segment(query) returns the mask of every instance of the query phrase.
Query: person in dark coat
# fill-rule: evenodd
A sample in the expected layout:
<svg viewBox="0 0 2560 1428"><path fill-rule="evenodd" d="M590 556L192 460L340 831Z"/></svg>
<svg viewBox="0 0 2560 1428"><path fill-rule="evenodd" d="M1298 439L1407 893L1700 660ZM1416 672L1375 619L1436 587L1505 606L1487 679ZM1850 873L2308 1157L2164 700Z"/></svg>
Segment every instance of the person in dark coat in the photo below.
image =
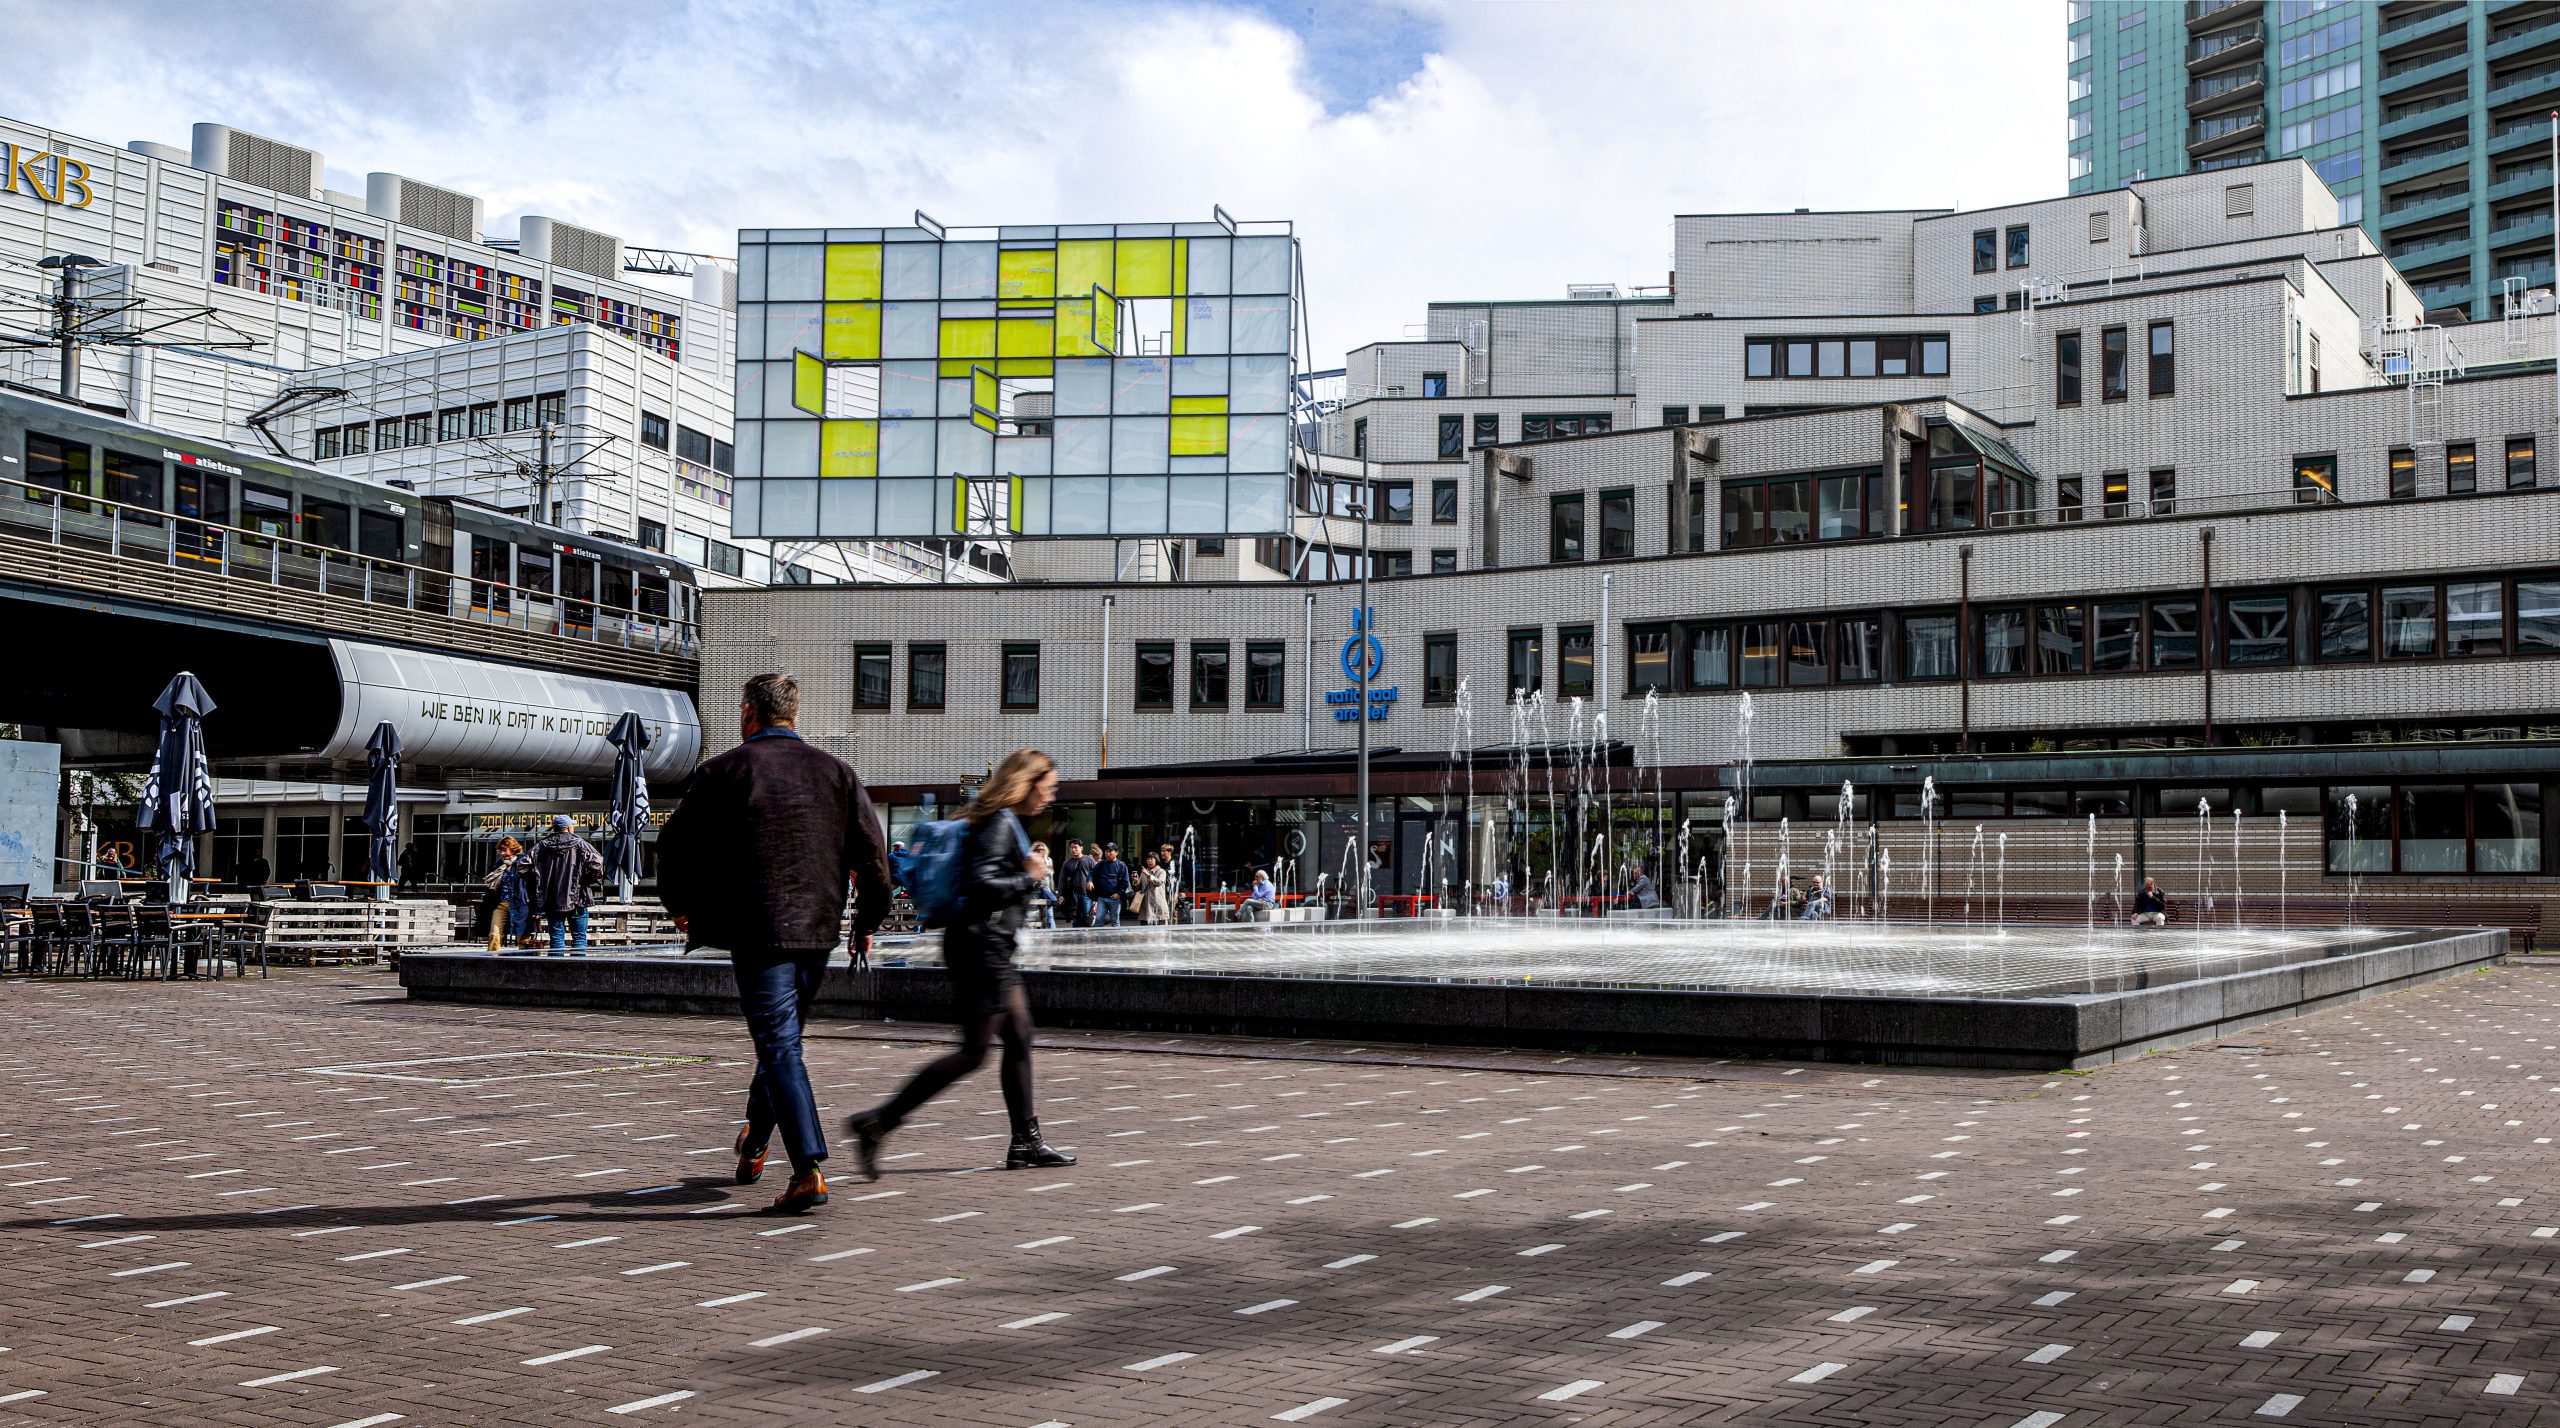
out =
<svg viewBox="0 0 2560 1428"><path fill-rule="evenodd" d="M1120 860L1117 842L1104 842L1101 847L1101 857L1090 865L1087 875L1087 884L1091 901L1091 924L1096 927L1116 927L1121 925L1123 908L1132 886L1131 869Z"/></svg>
<svg viewBox="0 0 2560 1428"><path fill-rule="evenodd" d="M541 913L547 926L551 952L563 955L564 941L581 956L588 945L588 910L591 900L590 885L603 877L604 865L599 851L576 834L573 818L560 813L551 819L551 831L536 843L530 855L530 881L533 909Z"/></svg>
<svg viewBox="0 0 2560 1428"><path fill-rule="evenodd" d="M788 674L763 674L747 682L740 708L740 746L704 763L658 836L658 881L661 900L690 947L727 948L759 1063L735 1148L739 1184L760 1178L773 1132L780 1129L794 1176L771 1209L794 1214L825 1202L827 1149L801 1051L804 1010L814 1001L832 949L842 940L848 879L855 909L848 949L856 959L867 956L872 934L890 912L891 882L884 832L865 789L849 764L805 742L795 730L800 688Z"/></svg>
<svg viewBox="0 0 2560 1428"><path fill-rule="evenodd" d="M1067 845L1067 856L1055 870L1055 883L1069 928L1090 927L1092 914L1088 883L1092 860L1084 856L1084 845L1080 840L1070 839Z"/></svg>
<svg viewBox="0 0 2560 1428"><path fill-rule="evenodd" d="M1032 1023L1021 976L1014 962L1017 935L1034 889L1050 872L1046 856L1033 845L1020 820L1042 813L1054 799L1057 779L1053 760L1035 749L1009 753L967 808L965 891L959 912L943 931L943 955L964 1040L958 1049L924 1066L887 1102L848 1120L862 1174L876 1180L880 1144L912 1113L983 1062L991 1042L1001 1038L1000 1083L1011 1126L1005 1169L1062 1167L1076 1164L1075 1157L1046 1144L1034 1111L1031 1056Z"/></svg>

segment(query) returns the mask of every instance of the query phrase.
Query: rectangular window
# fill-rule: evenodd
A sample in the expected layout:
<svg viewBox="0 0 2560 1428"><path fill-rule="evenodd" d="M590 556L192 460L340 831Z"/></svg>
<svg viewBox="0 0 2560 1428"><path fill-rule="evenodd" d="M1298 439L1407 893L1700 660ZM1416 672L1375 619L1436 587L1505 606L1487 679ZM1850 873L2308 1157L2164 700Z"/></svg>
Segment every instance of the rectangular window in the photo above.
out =
<svg viewBox="0 0 2560 1428"><path fill-rule="evenodd" d="M2149 667L2153 670L2192 669L2200 666L2200 627L2197 601L2189 599L2151 601L2149 605Z"/></svg>
<svg viewBox="0 0 2560 1428"><path fill-rule="evenodd" d="M882 645L856 645L854 653L854 703L857 708L888 708L891 701L891 646Z"/></svg>
<svg viewBox="0 0 2560 1428"><path fill-rule="evenodd" d="M908 708L922 710L944 708L947 659L946 645L939 643L910 643L909 650Z"/></svg>
<svg viewBox="0 0 2560 1428"><path fill-rule="evenodd" d="M2222 663L2227 667L2272 666L2290 664L2293 660L2291 624L2292 606L2290 596L2283 593L2229 595L2223 598Z"/></svg>
<svg viewBox="0 0 2560 1428"><path fill-rule="evenodd" d="M1355 419L1352 430L1352 456L1356 459L1365 459L1368 453L1368 420L1364 417Z"/></svg>
<svg viewBox="0 0 2560 1428"><path fill-rule="evenodd" d="M2470 494L2476 492L2476 446L2471 443L2459 443L2446 446L2446 488L2448 495Z"/></svg>
<svg viewBox="0 0 2560 1428"><path fill-rule="evenodd" d="M359 554L382 560L400 560L404 553L403 524L401 515L381 511L359 510L357 514L357 546ZM582 561L571 567L574 571L591 571L592 567Z"/></svg>
<svg viewBox="0 0 2560 1428"><path fill-rule="evenodd" d="M375 428L375 450L385 452L401 449L405 444L403 436L406 426L400 418L387 418L377 422Z"/></svg>
<svg viewBox="0 0 2560 1428"><path fill-rule="evenodd" d="M1600 558L1605 559L1630 559L1635 553L1635 497L1632 489L1622 488L1600 492Z"/></svg>
<svg viewBox="0 0 2560 1428"><path fill-rule="evenodd" d="M663 522L641 517L637 523L637 543L643 548L664 552L667 547L667 527Z"/></svg>
<svg viewBox="0 0 2560 1428"><path fill-rule="evenodd" d="M492 436L498 433L499 407L495 402L475 405L469 408L468 434L474 437Z"/></svg>
<svg viewBox="0 0 2560 1428"><path fill-rule="evenodd" d="M1135 658L1134 708L1170 709L1174 701L1174 646L1168 642L1140 642L1133 646Z"/></svg>
<svg viewBox="0 0 2560 1428"><path fill-rule="evenodd" d="M1450 460L1462 458L1465 450L1464 435L1464 417L1453 414L1443 414L1438 419L1438 454L1441 459Z"/></svg>
<svg viewBox="0 0 2560 1428"><path fill-rule="evenodd" d="M1375 499L1374 513L1377 520L1390 524L1411 524L1413 517L1413 485L1410 481L1374 483Z"/></svg>
<svg viewBox="0 0 2560 1428"><path fill-rule="evenodd" d="M670 426L667 418L643 411L640 417L640 440L643 445L663 451L668 449L670 440Z"/></svg>
<svg viewBox="0 0 2560 1428"><path fill-rule="evenodd" d="M1723 624L1703 624L1684 627L1682 684L1686 689L1708 691L1729 688L1733 680L1731 627Z"/></svg>
<svg viewBox="0 0 2560 1428"><path fill-rule="evenodd" d="M2465 871L2467 832L2465 788L2460 785L2411 785L2400 788L2398 852L2400 872L2408 874L2431 873L2459 873Z"/></svg>
<svg viewBox="0 0 2560 1428"><path fill-rule="evenodd" d="M1425 634L1423 645L1423 668L1424 702L1431 705L1455 704L1458 680L1457 635L1453 632Z"/></svg>
<svg viewBox="0 0 2560 1428"><path fill-rule="evenodd" d="M2535 439L2531 436L2516 436L2507 439L2505 445L2505 484L2508 489L2521 489L2536 486Z"/></svg>
<svg viewBox="0 0 2560 1428"><path fill-rule="evenodd" d="M1883 621L1881 615L1842 617L1833 622L1837 679L1843 683L1866 683L1880 681L1883 673Z"/></svg>
<svg viewBox="0 0 2560 1428"><path fill-rule="evenodd" d="M1751 339L1746 342L1746 378L1764 379L1775 377L1775 341L1768 339Z"/></svg>
<svg viewBox="0 0 2560 1428"><path fill-rule="evenodd" d="M2296 457L2293 468L2293 482L2295 499L2298 504L2322 504L2336 502L2339 498L2336 481L2336 457L2332 455Z"/></svg>
<svg viewBox="0 0 2560 1428"><path fill-rule="evenodd" d="M2170 321L2158 321L2149 325L2148 393L2152 398L2173 395L2175 390L2174 326Z"/></svg>
<svg viewBox="0 0 2560 1428"><path fill-rule="evenodd" d="M1685 425L1688 421L1690 408L1685 405L1667 405L1662 408L1662 425L1667 426Z"/></svg>
<svg viewBox="0 0 2560 1428"><path fill-rule="evenodd" d="M1478 414L1473 417L1473 444L1480 446L1499 443L1500 414Z"/></svg>
<svg viewBox="0 0 2560 1428"><path fill-rule="evenodd" d="M1627 691L1632 697L1646 693L1668 693L1672 688L1672 654L1675 632L1669 625L1628 628L1629 651Z"/></svg>
<svg viewBox="0 0 2560 1428"><path fill-rule="evenodd" d="M1566 697L1593 694L1594 643L1592 626L1559 626L1559 692Z"/></svg>
<svg viewBox="0 0 2560 1428"><path fill-rule="evenodd" d="M2057 477L2055 483L2057 520L2067 522L2079 522L2084 516L2083 478L2077 474Z"/></svg>
<svg viewBox="0 0 2560 1428"><path fill-rule="evenodd" d="M1001 706L1010 709L1037 709L1039 702L1040 670L1040 646L1036 643L1006 643L1001 649Z"/></svg>
<svg viewBox="0 0 2560 1428"><path fill-rule="evenodd" d="M2103 516L2108 519L2122 519L2129 513L2129 472L2110 472L2102 475Z"/></svg>
<svg viewBox="0 0 2560 1428"><path fill-rule="evenodd" d="M504 426L506 431L511 432L532 429L536 424L534 417L534 402L532 398L511 398L504 403Z"/></svg>
<svg viewBox="0 0 2560 1428"><path fill-rule="evenodd" d="M2388 455L2388 470L2389 474L2388 493L2391 500L2412 500L2417 496L2417 465L2414 450L2407 448L2393 448Z"/></svg>
<svg viewBox="0 0 2560 1428"><path fill-rule="evenodd" d="M2078 406L2082 401L2081 357L2081 334L2075 331L2056 334L2056 405L2060 407Z"/></svg>
<svg viewBox="0 0 2560 1428"><path fill-rule="evenodd" d="M1194 643L1191 648L1191 680L1190 705L1193 710L1224 709L1229 706L1230 644L1222 642Z"/></svg>
<svg viewBox="0 0 2560 1428"><path fill-rule="evenodd" d="M1778 622L1750 622L1739 626L1741 684L1748 688L1775 687L1779 681L1782 627Z"/></svg>
<svg viewBox="0 0 2560 1428"><path fill-rule="evenodd" d="M2449 582L2444 591L2445 650L2450 657L2496 656L2504 653L2504 584L2497 581Z"/></svg>
<svg viewBox="0 0 2560 1428"><path fill-rule="evenodd" d="M1808 340L1797 340L1786 343L1786 376L1791 379L1808 378L1813 375L1815 342Z"/></svg>
<svg viewBox="0 0 2560 1428"><path fill-rule="evenodd" d="M372 431L370 424L358 423L343 428L344 439L343 452L347 455L362 454L369 450Z"/></svg>
<svg viewBox="0 0 2560 1428"><path fill-rule="evenodd" d="M1703 552L1706 548L1707 516L1707 483L1702 479L1694 479L1689 484L1689 495L1687 513L1687 550L1691 552Z"/></svg>
<svg viewBox="0 0 2560 1428"><path fill-rule="evenodd" d="M2030 232L2028 225L2009 226L2005 231L2005 251L2006 267L2013 269L2029 266Z"/></svg>
<svg viewBox="0 0 2560 1428"><path fill-rule="evenodd" d="M1436 548L1431 551L1430 562L1430 572L1435 575L1455 573L1458 568L1458 552L1452 548Z"/></svg>
<svg viewBox="0 0 2560 1428"><path fill-rule="evenodd" d="M1514 695L1540 692L1543 686L1542 629L1532 628L1509 630L1507 640L1507 670L1509 686ZM2555 632L2560 634L2560 624L2555 624ZM2560 593L2560 586L2555 586L2555 593Z"/></svg>
<svg viewBox="0 0 2560 1428"><path fill-rule="evenodd" d="M1813 483L1816 502L1814 533L1819 540L1854 539L1866 534L1866 521L1862 508L1869 478L1860 475L1818 477Z"/></svg>
<svg viewBox="0 0 2560 1428"><path fill-rule="evenodd" d="M342 439L340 430L336 428L323 428L314 433L313 459L318 460L329 460L339 456L342 448Z"/></svg>
<svg viewBox="0 0 2560 1428"><path fill-rule="evenodd" d="M1585 508L1582 492L1556 494L1550 497L1550 562L1577 562L1584 559Z"/></svg>
<svg viewBox="0 0 2560 1428"><path fill-rule="evenodd" d="M2315 658L2322 662L2359 662L2372 658L2372 591L2361 586L2319 590L2316 594Z"/></svg>
<svg viewBox="0 0 2560 1428"><path fill-rule="evenodd" d="M1908 615L1902 618L1903 669L1902 676L1907 681L1950 679L1957 677L1957 617L1951 613Z"/></svg>
<svg viewBox="0 0 2560 1428"><path fill-rule="evenodd" d="M1432 481L1431 491L1432 507L1431 521L1435 524L1456 524L1459 519L1459 483L1453 479L1441 479Z"/></svg>
<svg viewBox="0 0 2560 1428"><path fill-rule="evenodd" d="M1422 396L1426 398L1445 398L1447 394L1447 374L1443 372L1424 372L1422 376Z"/></svg>
<svg viewBox="0 0 2560 1428"><path fill-rule="evenodd" d="M466 413L464 408L445 408L436 414L436 441L441 442L463 439L466 428Z"/></svg>
<svg viewBox="0 0 2560 1428"><path fill-rule="evenodd" d="M1947 376L1949 369L1949 340L1943 337L1922 338L1919 343L1921 356L1921 376Z"/></svg>
<svg viewBox="0 0 2560 1428"><path fill-rule="evenodd" d="M2175 512L2177 487L2174 468L2160 468L2150 471L2148 481L2149 513L2156 516L2170 515Z"/></svg>
<svg viewBox="0 0 2560 1428"><path fill-rule="evenodd" d="M2143 607L2139 601L2099 603L2092 608L2089 666L2094 673L2124 673L2140 670Z"/></svg>
<svg viewBox="0 0 2560 1428"><path fill-rule="evenodd" d="M1787 685L1800 687L1824 685L1830 683L1831 663L1831 621L1816 619L1786 621L1785 677Z"/></svg>
<svg viewBox="0 0 2560 1428"><path fill-rule="evenodd" d="M2000 311L2000 301L1997 294L1976 296L1972 311L1978 315L1992 314Z"/></svg>
<svg viewBox="0 0 2560 1428"><path fill-rule="evenodd" d="M566 393L556 392L538 395L534 400L534 418L536 426L561 424L565 421Z"/></svg>
<svg viewBox="0 0 2560 1428"><path fill-rule="evenodd" d="M2027 611L2021 608L1983 610L1980 614L1980 639L1978 671L1982 678L2016 677L2026 673Z"/></svg>
<svg viewBox="0 0 2560 1428"><path fill-rule="evenodd" d="M2537 874L2542 871L2541 786L2532 782L2477 785L2472 790L2474 871L2481 874Z"/></svg>
<svg viewBox="0 0 2560 1428"><path fill-rule="evenodd" d="M2382 786L2331 787L2326 790L2327 870L2334 873L2391 871L2391 842L2392 813L2389 804L2390 788Z"/></svg>
<svg viewBox="0 0 2560 1428"><path fill-rule="evenodd" d="M1378 554L1379 565L1374 575L1383 578L1407 577L1413 575L1413 556L1411 551L1389 551Z"/></svg>
<svg viewBox="0 0 2560 1428"><path fill-rule="evenodd" d="M402 440L405 446L416 447L431 444L432 417L428 414L421 413L403 418Z"/></svg>
<svg viewBox="0 0 2560 1428"><path fill-rule="evenodd" d="M1846 372L1845 341L1840 339L1828 339L1818 342L1816 375L1821 378L1836 379L1844 376Z"/></svg>
<svg viewBox="0 0 2560 1428"><path fill-rule="evenodd" d="M1250 709L1279 709L1285 704L1286 645L1282 641L1251 642L1247 646L1247 674L1246 707Z"/></svg>
<svg viewBox="0 0 2560 1428"><path fill-rule="evenodd" d="M2037 606L2035 613L2035 672L2042 675L2073 675L2083 672L2085 621L2085 608L2075 605Z"/></svg>
<svg viewBox="0 0 2560 1428"><path fill-rule="evenodd" d="M2560 580L2526 579L2516 583L2516 652L2523 655L2542 655L2560 653Z"/></svg>
<svg viewBox="0 0 2560 1428"><path fill-rule="evenodd" d="M2124 400L2128 393L2128 354L2126 328L2112 327L2102 330L2102 401Z"/></svg>
<svg viewBox="0 0 2560 1428"><path fill-rule="evenodd" d="M1985 229L1974 232L1972 253L1973 273L1986 274L1996 272L1998 267L1998 231L1994 229Z"/></svg>

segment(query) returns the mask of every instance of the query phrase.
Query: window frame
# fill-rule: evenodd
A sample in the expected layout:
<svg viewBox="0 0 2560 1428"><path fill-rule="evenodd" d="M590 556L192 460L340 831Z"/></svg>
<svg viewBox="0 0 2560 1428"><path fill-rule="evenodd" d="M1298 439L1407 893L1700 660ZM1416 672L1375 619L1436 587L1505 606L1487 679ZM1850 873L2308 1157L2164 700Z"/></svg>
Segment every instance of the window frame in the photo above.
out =
<svg viewBox="0 0 2560 1428"><path fill-rule="evenodd" d="M2341 499L2337 483L2337 456L2335 452L2296 455L2292 462L2293 491L2296 504L2316 505L2338 503Z"/></svg>
<svg viewBox="0 0 2560 1428"><path fill-rule="evenodd" d="M1188 706L1192 712L1225 711L1232 707L1233 646L1230 640L1193 640L1189 647L1188 671L1189 675ZM1204 698L1204 689L1213 684L1215 688L1215 698Z"/></svg>
<svg viewBox="0 0 2560 1428"><path fill-rule="evenodd" d="M2387 486L2387 499L2394 501L2415 500L2418 494L2418 460L2416 450L2410 446L2389 448L2386 458Z"/></svg>
<svg viewBox="0 0 2560 1428"><path fill-rule="evenodd" d="M2076 329L2055 334L2055 407L2060 408L2076 408L2083 404L2084 377L2082 332Z"/></svg>
<svg viewBox="0 0 2560 1428"><path fill-rule="evenodd" d="M1995 274L1999 269L1999 230L1995 227L1973 231L1971 257L1973 274Z"/></svg>
<svg viewBox="0 0 2560 1428"><path fill-rule="evenodd" d="M2478 493L2477 466L2477 445L2473 442L2447 443L2445 447L2445 489L2447 495L2469 495Z"/></svg>
<svg viewBox="0 0 2560 1428"><path fill-rule="evenodd" d="M2174 396L2176 386L2175 373L2176 359L2173 320L2155 320L2148 325L2146 349L2147 371L2147 397L2152 398Z"/></svg>
<svg viewBox="0 0 2560 1428"><path fill-rule="evenodd" d="M1545 626L1509 627L1505 636L1506 676L1513 698L1523 693L1543 693L1545 668L1544 661ZM1530 681L1524 685L1518 683L1524 649Z"/></svg>
<svg viewBox="0 0 2560 1428"><path fill-rule="evenodd" d="M1133 710L1172 710L1175 706L1176 670L1176 643L1172 641L1132 641L1132 674L1131 697ZM1154 668L1159 677L1160 693L1150 695L1150 657L1158 657Z"/></svg>
<svg viewBox="0 0 2560 1428"><path fill-rule="evenodd" d="M2014 270L2031 266L2030 256L2031 224L2019 224L2006 226L2003 236L2004 268Z"/></svg>
<svg viewBox="0 0 2560 1428"><path fill-rule="evenodd" d="M894 706L894 646L885 642L867 642L854 645L852 653L852 707L858 710L886 710ZM865 667L875 664L879 675L879 688L876 698L866 697L864 686Z"/></svg>
<svg viewBox="0 0 2560 1428"><path fill-rule="evenodd" d="M2528 489L2537 485L2538 444L2534 434L2523 434L2504 438L2504 486L2508 490ZM2522 458L2522 481L2518 479L2518 457L2520 447Z"/></svg>
<svg viewBox="0 0 2560 1428"><path fill-rule="evenodd" d="M1459 481L1454 478L1433 479L1431 490L1432 508L1431 523L1437 525L1454 525L1460 522L1460 500Z"/></svg>
<svg viewBox="0 0 2560 1428"><path fill-rule="evenodd" d="M1426 706L1455 705L1460 672L1457 643L1458 633L1454 630L1426 632L1423 636L1422 665L1423 701ZM1445 671L1435 669L1435 661L1445 658Z"/></svg>
<svg viewBox="0 0 2560 1428"><path fill-rule="evenodd" d="M1035 711L1040 707L1040 667L1041 647L1038 641L1003 642L1000 648L998 662L1000 710ZM1026 660L1030 676L1030 697L1026 702L1014 699L1012 675L1017 660Z"/></svg>
<svg viewBox="0 0 2560 1428"><path fill-rule="evenodd" d="M1550 494L1548 527L1550 564L1582 563L1588 559L1588 535L1586 492L1577 490ZM1564 525L1570 510L1570 530Z"/></svg>
<svg viewBox="0 0 2560 1428"><path fill-rule="evenodd" d="M1557 626L1558 660L1558 692L1560 699L1578 696L1589 698L1595 695L1599 656L1593 625L1588 624ZM1583 667L1578 685L1570 672L1575 662L1574 646L1578 639L1582 652L1579 659Z"/></svg>
<svg viewBox="0 0 2560 1428"><path fill-rule="evenodd" d="M1277 710L1286 708L1288 649L1286 641L1248 641L1245 646L1246 672L1244 709L1252 710ZM1265 671L1269 671L1270 699L1257 698L1255 690Z"/></svg>
<svg viewBox="0 0 2560 1428"><path fill-rule="evenodd" d="M2128 329L2122 325L2101 328L2101 402L2108 403L2124 401L2129 398L2129 346Z"/></svg>
<svg viewBox="0 0 2560 1428"><path fill-rule="evenodd" d="M1632 559L1636 553L1636 493L1633 487L1604 488L1598 492L1600 513L1599 529L1600 545L1596 558L1604 561ZM1622 524L1613 526L1613 516L1622 517Z"/></svg>
<svg viewBox="0 0 2560 1428"><path fill-rule="evenodd" d="M1437 418L1438 460L1462 460L1465 454L1464 419L1460 414L1444 413Z"/></svg>
<svg viewBox="0 0 2560 1428"><path fill-rule="evenodd" d="M910 642L908 646L908 672L906 708L912 711L938 711L947 707L949 666L947 644L942 642ZM928 687L923 662L929 656L933 664L930 686L933 696L928 702L921 693Z"/></svg>

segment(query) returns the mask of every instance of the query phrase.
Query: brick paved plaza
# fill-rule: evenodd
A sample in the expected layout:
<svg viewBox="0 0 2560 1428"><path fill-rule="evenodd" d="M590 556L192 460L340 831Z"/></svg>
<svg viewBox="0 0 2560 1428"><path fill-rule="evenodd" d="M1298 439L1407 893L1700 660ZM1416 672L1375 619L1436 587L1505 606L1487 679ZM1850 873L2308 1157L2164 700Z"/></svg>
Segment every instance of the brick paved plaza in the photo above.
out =
<svg viewBox="0 0 2560 1428"><path fill-rule="evenodd" d="M2553 972L2515 964L2090 1075L2021 1075L1503 1055L1082 1034L1043 1037L1044 1126L1084 1158L1072 1171L998 1173L1004 1129L991 1067L900 1134L880 1184L838 1179L835 1204L800 1221L749 1214L779 1187L726 1183L748 1045L735 1021L407 1005L380 973L317 972L232 984L10 983L0 990L0 1170L8 1171L0 1419L24 1423L386 1425L685 1421L895 1424L1952 1424L2026 1428L2126 1423L2559 1424L2560 1264L2560 1024ZM887 1091L944 1030L829 1024L808 1047L830 1121Z"/></svg>

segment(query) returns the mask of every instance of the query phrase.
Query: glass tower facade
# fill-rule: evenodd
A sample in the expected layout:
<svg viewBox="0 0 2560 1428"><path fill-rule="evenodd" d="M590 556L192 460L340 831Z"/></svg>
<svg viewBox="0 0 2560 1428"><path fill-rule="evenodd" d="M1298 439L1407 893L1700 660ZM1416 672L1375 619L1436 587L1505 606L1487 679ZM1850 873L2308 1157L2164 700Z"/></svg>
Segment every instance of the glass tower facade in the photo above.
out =
<svg viewBox="0 0 2560 1428"><path fill-rule="evenodd" d="M2119 187L2135 180L2291 157L2304 158L2340 198L2343 219L2362 225L2395 261L2430 309L2461 308L2478 318L2495 317L2504 280L2553 285L2549 114L2560 99L2560 3L2373 3L2361 0L2066 0L2068 175L2072 193Z"/></svg>
<svg viewBox="0 0 2560 1428"><path fill-rule="evenodd" d="M1238 224L1215 223L1028 226L965 231L926 227L741 231L739 245L735 531L770 538L990 535L1016 536L1267 535L1286 531L1293 424L1289 413L1305 331L1298 250L1286 224Z"/></svg>

